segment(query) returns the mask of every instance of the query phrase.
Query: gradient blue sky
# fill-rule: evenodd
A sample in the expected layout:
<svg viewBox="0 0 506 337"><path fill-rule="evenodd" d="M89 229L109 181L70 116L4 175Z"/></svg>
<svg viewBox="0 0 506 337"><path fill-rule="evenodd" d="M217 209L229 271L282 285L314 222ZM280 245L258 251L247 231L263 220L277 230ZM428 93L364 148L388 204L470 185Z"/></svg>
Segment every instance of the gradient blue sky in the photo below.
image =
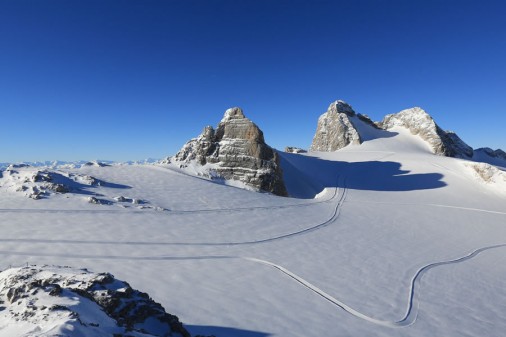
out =
<svg viewBox="0 0 506 337"><path fill-rule="evenodd" d="M217 125L227 107L238 106L262 129L269 144L280 149L288 145L308 148L316 127L317 119L335 99L346 100L358 112L369 115L374 120L409 107L420 106L429 112L442 128L454 130L474 148L485 146L506 149L506 6L503 1L380 1L268 1L260 0L156 1L0 0L0 162L91 159L134 160L151 157L160 158L173 154L189 139L198 135L206 124Z"/></svg>

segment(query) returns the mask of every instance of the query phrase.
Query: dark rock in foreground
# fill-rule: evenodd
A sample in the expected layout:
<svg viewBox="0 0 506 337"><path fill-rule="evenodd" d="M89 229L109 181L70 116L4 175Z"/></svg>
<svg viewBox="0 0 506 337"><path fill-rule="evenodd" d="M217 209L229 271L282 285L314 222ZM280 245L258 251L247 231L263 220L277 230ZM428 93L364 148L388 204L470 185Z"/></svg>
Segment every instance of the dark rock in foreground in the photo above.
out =
<svg viewBox="0 0 506 337"><path fill-rule="evenodd" d="M0 321L16 327L15 331L38 331L36 336L68 336L72 335L95 336L153 336L166 337L170 336L189 337L190 335L176 316L166 313L163 307L151 299L148 294L132 289L128 283L116 279L109 273L92 273L85 269L77 269L55 266L29 266L20 268L11 268L0 273Z"/></svg>

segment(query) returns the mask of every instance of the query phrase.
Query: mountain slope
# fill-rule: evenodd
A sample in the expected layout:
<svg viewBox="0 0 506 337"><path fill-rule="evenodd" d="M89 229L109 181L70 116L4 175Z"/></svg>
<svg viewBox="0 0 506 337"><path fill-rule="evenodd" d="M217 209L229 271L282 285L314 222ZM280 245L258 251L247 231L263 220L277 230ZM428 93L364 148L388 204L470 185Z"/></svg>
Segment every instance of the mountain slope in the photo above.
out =
<svg viewBox="0 0 506 337"><path fill-rule="evenodd" d="M479 178L470 161L434 155L428 143L401 126L395 126L378 138L365 141L359 146L348 146L338 151L282 155L291 164L283 167L292 178L286 180L288 190L297 190L303 199L283 198L212 183L186 174L171 165L119 165L107 167L90 166L64 169L66 173L92 176L99 180L129 187L128 193L167 210L161 213L132 207L124 208L118 204L100 205L79 202L60 193L38 200L29 199L20 193L0 188L1 268L28 263L69 265L110 272L147 292L170 312L180 317L190 333L221 336L346 336L424 337L441 336L500 336L506 327L501 315L505 308L506 251L505 245L506 197L503 185ZM114 195L114 189L106 185L93 187L94 194ZM304 184L300 186L297 177L304 177ZM3 328L0 336L11 336Z"/></svg>
<svg viewBox="0 0 506 337"><path fill-rule="evenodd" d="M469 158L473 156L473 149L466 144L453 132L443 131L425 111L418 107L407 109L397 113L385 116L382 122L377 124L382 128L388 130L395 126L399 126L407 128L413 135L418 135L423 139L431 146L434 153L440 155L451 157Z"/></svg>

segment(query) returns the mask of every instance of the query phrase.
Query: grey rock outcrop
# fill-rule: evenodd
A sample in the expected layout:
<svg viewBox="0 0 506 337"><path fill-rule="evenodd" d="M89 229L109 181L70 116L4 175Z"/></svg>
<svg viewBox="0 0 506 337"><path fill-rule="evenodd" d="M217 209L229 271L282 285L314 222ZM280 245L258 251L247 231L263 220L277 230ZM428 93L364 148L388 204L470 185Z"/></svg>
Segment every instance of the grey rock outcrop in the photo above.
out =
<svg viewBox="0 0 506 337"><path fill-rule="evenodd" d="M310 148L310 151L325 151L329 152L338 150L350 144L359 144L362 142L361 137L350 118L356 116L356 114L352 107L344 101L339 100L330 104L330 105L327 111L319 117L318 122L317 129Z"/></svg>
<svg viewBox="0 0 506 337"><path fill-rule="evenodd" d="M134 335L167 337L169 336L190 337L190 335L176 316L167 313L161 305L150 298L148 294L132 289L128 283L115 279L110 273L94 273L87 270L56 266L27 266L20 268L11 268L0 273L0 314L2 321L14 325L18 324L31 325L33 331L38 331L37 336L55 335L62 336L74 335L99 336L125 336Z"/></svg>
<svg viewBox="0 0 506 337"><path fill-rule="evenodd" d="M258 190L270 192L277 195L283 196L287 195L277 152L265 143L263 133L252 121L245 117L242 109L236 107L227 110L216 129L210 126L205 127L202 134L186 143L178 153L162 162L175 164L181 167L188 167L192 162L206 168L208 177L240 181L249 187Z"/></svg>
<svg viewBox="0 0 506 337"><path fill-rule="evenodd" d="M399 126L406 128L413 134L419 136L429 144L435 154L451 157L470 158L473 154L473 149L458 137L454 132L442 130L435 122L429 114L419 107L403 110L398 113L385 116L382 122L378 123L378 126L386 130Z"/></svg>
<svg viewBox="0 0 506 337"><path fill-rule="evenodd" d="M285 147L285 152L290 153L294 153L298 154L299 153L306 153L307 151L301 148L296 147L292 147L289 146Z"/></svg>

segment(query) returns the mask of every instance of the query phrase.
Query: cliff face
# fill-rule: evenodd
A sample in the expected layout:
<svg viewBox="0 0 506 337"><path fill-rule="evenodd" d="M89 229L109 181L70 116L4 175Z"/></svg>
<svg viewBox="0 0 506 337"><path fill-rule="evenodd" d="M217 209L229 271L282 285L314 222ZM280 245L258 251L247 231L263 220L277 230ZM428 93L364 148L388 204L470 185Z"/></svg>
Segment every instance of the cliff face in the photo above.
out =
<svg viewBox="0 0 506 337"><path fill-rule="evenodd" d="M277 152L265 143L263 132L252 121L245 117L242 109L236 107L226 110L223 118L216 128L207 125L200 136L187 142L177 154L166 161L184 167L194 164L204 167L209 177L239 181L256 190L266 191L281 196L287 196Z"/></svg>
<svg viewBox="0 0 506 337"><path fill-rule="evenodd" d="M330 105L327 111L319 117L318 122L317 129L310 148L311 151L336 151L350 144L359 144L362 142L359 134L357 130L354 126L350 118L356 115L351 106L343 101L339 100L330 104Z"/></svg>
<svg viewBox="0 0 506 337"><path fill-rule="evenodd" d="M440 155L451 157L468 158L473 156L473 149L458 137L454 132L442 130L435 122L429 114L419 107L403 110L395 114L387 115L378 125L382 128L387 130L399 125L409 130L412 134L420 136L423 139L431 146L434 153Z"/></svg>

